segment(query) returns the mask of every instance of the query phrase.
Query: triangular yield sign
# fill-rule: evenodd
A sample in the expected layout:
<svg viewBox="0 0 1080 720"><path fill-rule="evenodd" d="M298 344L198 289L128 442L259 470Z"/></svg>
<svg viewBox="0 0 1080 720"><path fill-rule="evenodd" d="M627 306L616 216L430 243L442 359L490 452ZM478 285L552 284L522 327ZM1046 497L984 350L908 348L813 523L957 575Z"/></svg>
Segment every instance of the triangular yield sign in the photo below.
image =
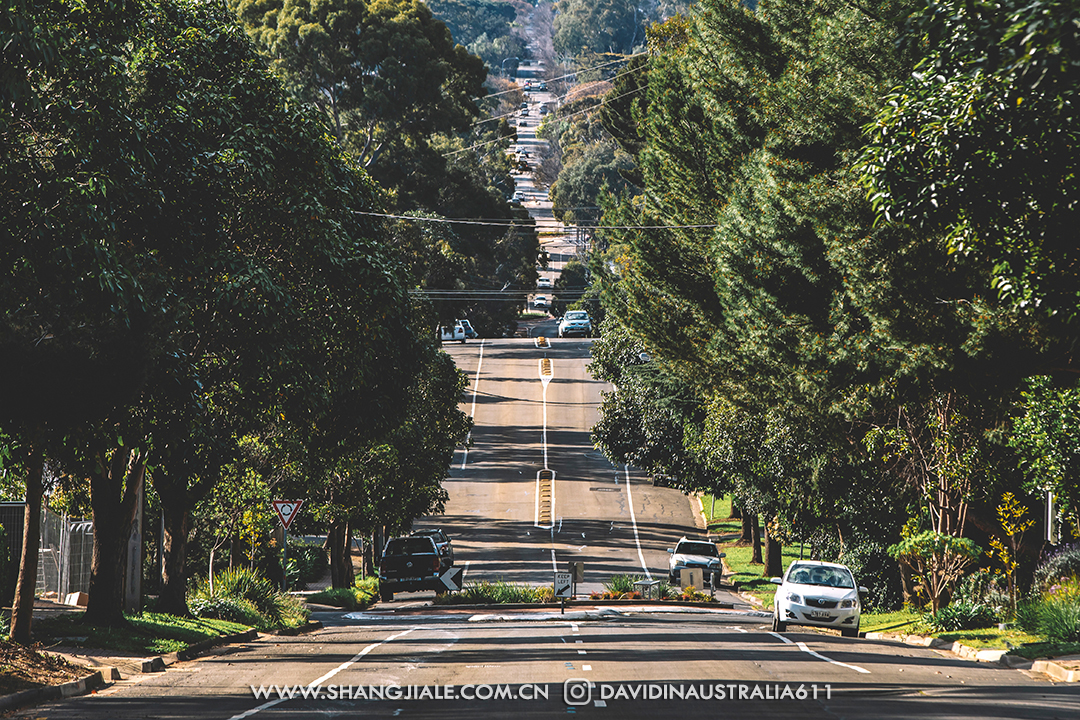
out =
<svg viewBox="0 0 1080 720"><path fill-rule="evenodd" d="M297 514L304 501L302 500L297 501L277 500L272 502L273 507L280 519L286 531Z"/></svg>

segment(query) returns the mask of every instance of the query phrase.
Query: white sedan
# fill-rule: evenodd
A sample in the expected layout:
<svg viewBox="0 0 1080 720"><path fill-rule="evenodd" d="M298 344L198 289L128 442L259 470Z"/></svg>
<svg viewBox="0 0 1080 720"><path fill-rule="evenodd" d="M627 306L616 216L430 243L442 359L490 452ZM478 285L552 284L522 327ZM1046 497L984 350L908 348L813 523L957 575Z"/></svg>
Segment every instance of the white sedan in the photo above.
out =
<svg viewBox="0 0 1080 720"><path fill-rule="evenodd" d="M858 637L861 612L859 594L868 592L867 588L856 585L851 571L844 565L817 561L801 560L792 563L783 579L777 577L771 578L771 582L778 585L774 598L773 632L784 632L789 624L838 628L844 637Z"/></svg>

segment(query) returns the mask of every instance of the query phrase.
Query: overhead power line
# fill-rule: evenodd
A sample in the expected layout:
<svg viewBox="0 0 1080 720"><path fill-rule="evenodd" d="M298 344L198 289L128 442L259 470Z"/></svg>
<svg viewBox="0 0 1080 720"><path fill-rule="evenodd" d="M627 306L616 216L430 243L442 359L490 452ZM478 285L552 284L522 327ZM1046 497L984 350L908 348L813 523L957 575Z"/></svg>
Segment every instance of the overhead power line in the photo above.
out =
<svg viewBox="0 0 1080 720"><path fill-rule="evenodd" d="M451 224L476 225L504 227L510 228L531 226L529 222L508 220L503 222L445 218L436 218L357 211L352 211L356 214L389 219L397 219L418 222L433 222ZM693 224L689 225L611 225L563 226L568 233L578 230L636 230L659 229L715 229L719 224Z"/></svg>

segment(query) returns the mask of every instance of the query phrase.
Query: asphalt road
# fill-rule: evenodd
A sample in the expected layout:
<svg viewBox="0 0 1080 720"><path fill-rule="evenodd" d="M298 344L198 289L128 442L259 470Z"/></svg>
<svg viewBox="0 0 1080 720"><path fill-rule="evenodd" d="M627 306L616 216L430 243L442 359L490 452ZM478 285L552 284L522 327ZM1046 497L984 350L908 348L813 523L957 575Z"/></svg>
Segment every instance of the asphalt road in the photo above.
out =
<svg viewBox="0 0 1080 720"><path fill-rule="evenodd" d="M453 538L457 564L466 567L465 581L502 580L534 584L551 584L554 571L573 561L585 564L585 582L578 588L581 593L599 589L614 574L635 574L653 579L666 576L668 551L682 535L703 535L689 499L674 489L653 487L650 478L625 467L615 467L591 446L590 431L597 419L601 392L609 387L592 379L587 370L591 340L558 339L549 323L549 348L537 347L535 338L497 339L445 346L471 380L464 409L475 417L470 447L456 455L450 478L444 483L450 498L444 515L417 522L417 526L441 527ZM554 475L552 519L537 518L538 473L547 467ZM551 376L546 382L541 378L541 359L550 360ZM398 603L427 597L419 593L397 595ZM725 594L724 600L739 603L739 599Z"/></svg>
<svg viewBox="0 0 1080 720"><path fill-rule="evenodd" d="M1028 676L1023 672L960 660L944 652L820 634L792 632L782 637L769 632L764 618L717 611L694 614L639 614L628 610L596 609L589 612L491 615L472 612L394 616L377 613L321 615L328 627L304 637L262 639L131 681L123 681L92 695L42 706L14 714L22 718L102 720L113 718L213 718L223 720L294 718L450 718L563 717L569 714L611 718L726 718L953 719L1032 720L1076 718L1080 700L1078 688ZM309 696L283 697L278 690L304 685Z"/></svg>

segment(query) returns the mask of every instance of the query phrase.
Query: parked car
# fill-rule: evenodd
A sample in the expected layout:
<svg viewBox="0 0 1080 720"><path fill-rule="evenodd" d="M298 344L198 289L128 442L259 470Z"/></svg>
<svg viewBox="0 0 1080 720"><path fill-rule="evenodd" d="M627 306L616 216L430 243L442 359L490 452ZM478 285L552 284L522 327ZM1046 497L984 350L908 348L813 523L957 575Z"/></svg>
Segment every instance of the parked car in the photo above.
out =
<svg viewBox="0 0 1080 720"><path fill-rule="evenodd" d="M550 305L548 298L544 295L535 295L533 302L533 306L536 308L542 308L547 309Z"/></svg>
<svg viewBox="0 0 1080 720"><path fill-rule="evenodd" d="M462 326L464 330L467 339L474 339L478 337L478 333L473 327L468 319L462 319L458 321Z"/></svg>
<svg viewBox="0 0 1080 720"><path fill-rule="evenodd" d="M552 282L550 278L545 277L541 277L537 279L536 287L542 289L552 289Z"/></svg>
<svg viewBox="0 0 1080 720"><path fill-rule="evenodd" d="M683 536L675 547L668 549L670 555L668 574L670 585L678 584L680 570L698 568L703 570L704 580L709 582L713 589L719 585L723 570L722 558L726 557L726 553L720 553L715 544L705 541L690 540Z"/></svg>
<svg viewBox="0 0 1080 720"><path fill-rule="evenodd" d="M771 582L778 585L774 597L773 632L784 632L789 624L796 624L839 629L844 637L858 637L861 611L859 594L868 592L867 587L857 586L849 568L844 565L817 561L801 560L792 563L783 578L771 577Z"/></svg>
<svg viewBox="0 0 1080 720"><path fill-rule="evenodd" d="M578 310L570 310L565 313L558 326L558 336L561 338L573 335L579 335L583 337L587 337L592 334L592 328L591 321L586 311Z"/></svg>
<svg viewBox="0 0 1080 720"><path fill-rule="evenodd" d="M442 325L439 332L441 341L459 341L463 344L466 340L466 332L461 322L456 322L452 325Z"/></svg>
<svg viewBox="0 0 1080 720"><path fill-rule="evenodd" d="M435 543L438 550L442 564L444 570L454 565L454 553L452 543L450 539L442 529L424 529L412 531L411 536L415 537L420 536L430 537Z"/></svg>
<svg viewBox="0 0 1080 720"><path fill-rule="evenodd" d="M446 588L440 577L443 568L442 562L434 540L427 536L391 538L385 546L379 569L379 587L381 599L388 602L392 601L395 592L430 590L440 591Z"/></svg>

